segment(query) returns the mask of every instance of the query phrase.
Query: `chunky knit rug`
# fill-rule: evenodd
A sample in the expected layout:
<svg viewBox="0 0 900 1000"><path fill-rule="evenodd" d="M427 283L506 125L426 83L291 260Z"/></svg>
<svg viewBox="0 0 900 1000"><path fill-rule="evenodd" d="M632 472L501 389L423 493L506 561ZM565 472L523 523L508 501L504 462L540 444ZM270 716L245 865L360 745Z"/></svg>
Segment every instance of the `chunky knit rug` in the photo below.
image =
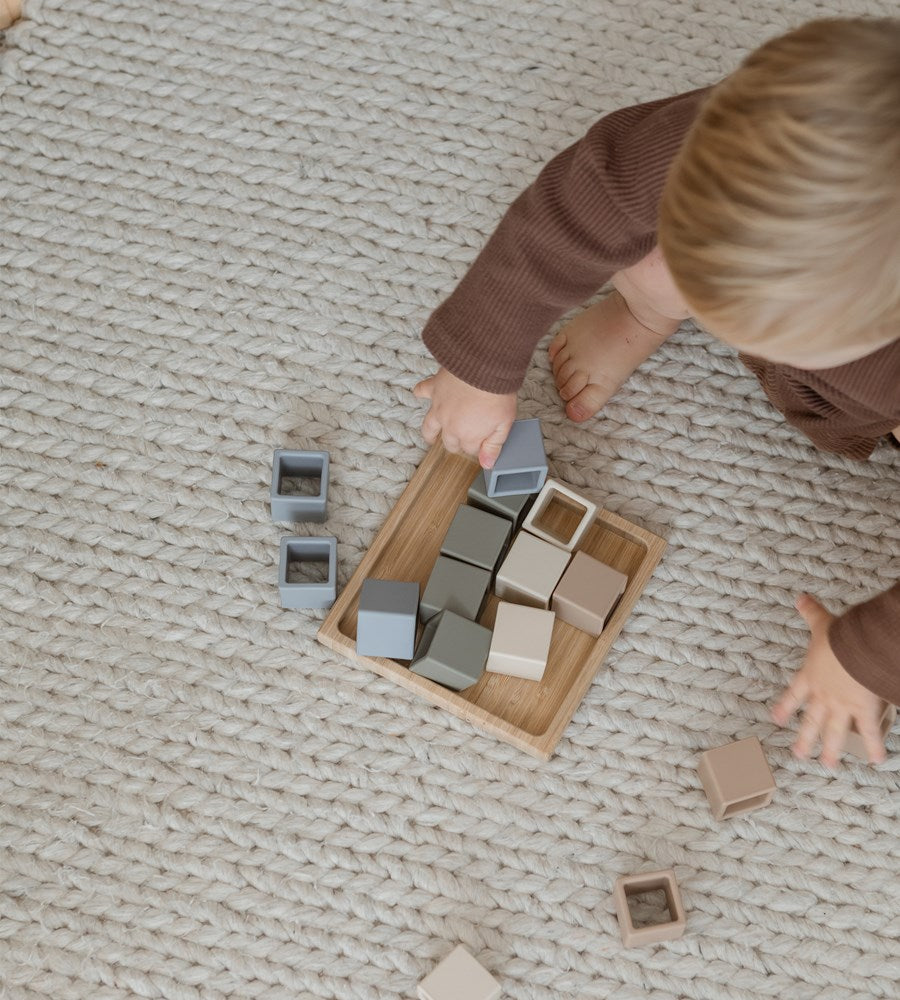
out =
<svg viewBox="0 0 900 1000"><path fill-rule="evenodd" d="M542 346L521 397L520 415L540 417L558 477L670 541L663 561L549 763L538 762L323 649L314 638L323 613L281 610L274 582L280 536L266 504L273 449L327 448L332 460L331 518L316 530L339 537L340 580L345 583L424 455L412 385L434 368L418 337L427 314L452 288L516 193L605 110L713 82L765 37L827 12L897 13L894 2L671 0L229 0L26 0L26 18L4 36L0 72L0 996L14 1000L401 998L459 942L501 981L504 997L727 1000L896 998L900 971L900 740L881 768L849 764L835 774L791 756L792 733L772 726L767 709L802 659L807 634L792 601L805 588L837 610L898 578L897 453L883 447L864 465L818 453L773 410L730 350L687 327L630 380L598 420L579 428L562 416ZM762 739L779 787L771 807L724 824L713 822L695 770L701 750L751 734ZM683 890L688 930L680 941L626 952L621 945L610 893L617 875L672 866Z"/></svg>

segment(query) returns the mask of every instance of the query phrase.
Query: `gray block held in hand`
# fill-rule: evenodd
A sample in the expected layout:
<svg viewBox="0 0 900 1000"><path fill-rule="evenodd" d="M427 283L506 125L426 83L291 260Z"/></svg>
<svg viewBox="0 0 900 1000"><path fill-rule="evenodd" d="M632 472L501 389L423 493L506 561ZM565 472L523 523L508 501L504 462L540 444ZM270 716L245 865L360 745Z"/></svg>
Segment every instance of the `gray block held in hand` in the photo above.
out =
<svg viewBox="0 0 900 1000"><path fill-rule="evenodd" d="M359 655L410 660L414 654L419 596L419 583L373 579L364 580L360 595L357 623L356 651Z"/></svg>
<svg viewBox="0 0 900 1000"><path fill-rule="evenodd" d="M477 620L484 605L491 583L491 574L488 570L441 555L436 561L419 605L419 619L424 623L445 608L470 620Z"/></svg>
<svg viewBox="0 0 900 1000"><path fill-rule="evenodd" d="M441 554L485 569L493 573L506 550L512 530L512 524L503 517L463 504L458 509L441 545Z"/></svg>
<svg viewBox="0 0 900 1000"><path fill-rule="evenodd" d="M493 497L538 492L546 480L548 469L539 419L534 418L515 421L494 465L486 474L488 496Z"/></svg>
<svg viewBox="0 0 900 1000"><path fill-rule="evenodd" d="M511 521L514 531L519 529L524 519L535 500L535 494L522 493L505 496L488 496L485 470L480 470L468 492L468 500L469 504L486 511L506 518Z"/></svg>
<svg viewBox="0 0 900 1000"><path fill-rule="evenodd" d="M451 611L443 610L426 624L414 658L410 666L411 671L455 690L462 690L477 682L483 674L490 647L492 634L490 630Z"/></svg>

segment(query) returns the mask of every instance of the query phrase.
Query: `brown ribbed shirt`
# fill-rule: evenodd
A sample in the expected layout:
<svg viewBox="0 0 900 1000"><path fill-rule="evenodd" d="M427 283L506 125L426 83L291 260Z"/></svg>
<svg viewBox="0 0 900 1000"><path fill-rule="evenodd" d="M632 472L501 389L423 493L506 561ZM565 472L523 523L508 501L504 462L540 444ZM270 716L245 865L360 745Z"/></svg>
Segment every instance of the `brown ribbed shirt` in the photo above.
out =
<svg viewBox="0 0 900 1000"><path fill-rule="evenodd" d="M423 333L424 342L439 364L467 383L493 393L516 392L521 385L538 341L564 312L589 298L616 272L634 264L653 249L657 241L658 209L668 168L708 90L704 89L615 111L596 122L581 139L550 161L535 181L513 202L488 242L450 297L432 314ZM879 438L900 425L900 339L861 359L830 369L807 371L744 355L740 358L757 377L773 404L821 448L857 459L868 459ZM887 591L847 611L831 625L831 646L847 670L869 689L897 705L900 699L900 581Z"/></svg>

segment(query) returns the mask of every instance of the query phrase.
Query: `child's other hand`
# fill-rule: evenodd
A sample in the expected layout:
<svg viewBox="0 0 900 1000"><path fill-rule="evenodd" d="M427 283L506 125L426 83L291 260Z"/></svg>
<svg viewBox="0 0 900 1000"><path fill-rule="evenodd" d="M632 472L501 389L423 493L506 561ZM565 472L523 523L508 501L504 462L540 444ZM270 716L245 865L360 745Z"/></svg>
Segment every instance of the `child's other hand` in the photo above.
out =
<svg viewBox="0 0 900 1000"><path fill-rule="evenodd" d="M807 594L801 594L796 603L797 609L810 627L811 636L805 662L771 713L776 724L785 725L793 712L805 704L805 712L794 748L795 755L802 759L809 757L819 736L822 741L821 762L828 767L836 767L851 724L855 722L872 763L879 763L885 759L885 749L879 730L879 716L882 705L878 696L857 682L843 667L833 652L828 639L828 629L833 618L820 603Z"/></svg>
<svg viewBox="0 0 900 1000"><path fill-rule="evenodd" d="M417 398L430 400L431 406L423 421L422 432L426 442L431 445L440 437L447 451L476 456L483 469L492 467L516 417L516 394L495 394L478 389L459 379L441 367L435 375L420 382L412 390Z"/></svg>

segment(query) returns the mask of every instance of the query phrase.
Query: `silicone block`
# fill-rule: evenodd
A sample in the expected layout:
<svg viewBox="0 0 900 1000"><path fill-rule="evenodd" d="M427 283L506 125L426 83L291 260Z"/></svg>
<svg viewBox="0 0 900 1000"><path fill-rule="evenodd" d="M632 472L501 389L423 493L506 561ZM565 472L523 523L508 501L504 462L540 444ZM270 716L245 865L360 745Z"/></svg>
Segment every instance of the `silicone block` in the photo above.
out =
<svg viewBox="0 0 900 1000"><path fill-rule="evenodd" d="M479 680L484 670L491 642L491 630L447 610L443 610L429 620L425 626L410 669L414 673L456 690L467 688Z"/></svg>
<svg viewBox="0 0 900 1000"><path fill-rule="evenodd" d="M539 491L545 482L548 470L539 419L523 419L515 421L492 469L486 471L487 493L489 497L535 493Z"/></svg>
<svg viewBox="0 0 900 1000"><path fill-rule="evenodd" d="M614 892L615 905L623 943L628 948L677 939L683 935L687 923L679 889L672 869L648 873L619 877L616 882ZM670 920L659 923L643 926L635 926L629 904L629 897L660 890L664 892Z"/></svg>
<svg viewBox="0 0 900 1000"><path fill-rule="evenodd" d="M371 579L364 580L360 595L357 625L356 650L359 655L384 657L410 660L414 654L419 596L419 583Z"/></svg>
<svg viewBox="0 0 900 1000"><path fill-rule="evenodd" d="M486 666L487 671L538 681L542 679L549 654L555 617L552 611L500 601L497 608L490 650Z"/></svg>
<svg viewBox="0 0 900 1000"><path fill-rule="evenodd" d="M627 586L629 577L583 552L576 552L563 575L552 596L551 609L563 621L594 636L600 634Z"/></svg>
<svg viewBox="0 0 900 1000"><path fill-rule="evenodd" d="M868 763L869 757L862 738L854 722L845 741L843 751ZM897 707L887 702L883 702L883 709L879 722L879 731L883 741L885 739L893 726L897 716Z"/></svg>
<svg viewBox="0 0 900 1000"><path fill-rule="evenodd" d="M489 496L487 492L487 485L484 470L480 470L468 492L468 502L473 506L489 512L506 518L512 522L514 532L519 529L535 498L535 494L517 494L505 496Z"/></svg>
<svg viewBox="0 0 900 1000"><path fill-rule="evenodd" d="M497 1000L500 996L500 983L460 944L418 985L418 1000Z"/></svg>
<svg viewBox="0 0 900 1000"><path fill-rule="evenodd" d="M460 504L441 545L441 554L486 569L492 574L506 549L512 530L512 525L507 519L464 504Z"/></svg>
<svg viewBox="0 0 900 1000"><path fill-rule="evenodd" d="M708 750L701 755L698 772L715 819L720 820L751 812L770 803L776 786L760 742L755 736Z"/></svg>
<svg viewBox="0 0 900 1000"><path fill-rule="evenodd" d="M302 608L315 609L330 608L336 599L337 581L337 539L332 536L317 538L284 536L280 542L278 585L281 604L283 608L298 609ZM325 580L290 580L290 565L300 563L325 563Z"/></svg>
<svg viewBox="0 0 900 1000"><path fill-rule="evenodd" d="M552 594L568 564L570 555L563 549L522 530L516 537L496 576L494 590L496 596L503 600L545 609L549 608Z"/></svg>
<svg viewBox="0 0 900 1000"><path fill-rule="evenodd" d="M560 546L570 552L574 550L594 521L597 513L597 506L561 483L548 478L523 523L523 528L540 538Z"/></svg>
<svg viewBox="0 0 900 1000"><path fill-rule="evenodd" d="M323 522L327 515L327 499L329 480L329 453L321 451L275 450L274 455L270 496L271 516L274 521L308 522ZM292 494L284 491L284 479L318 479L318 490L313 494Z"/></svg>
<svg viewBox="0 0 900 1000"><path fill-rule="evenodd" d="M445 608L473 621L479 617L485 602L491 583L491 574L488 570L442 555L436 561L419 605L419 618L424 623Z"/></svg>

